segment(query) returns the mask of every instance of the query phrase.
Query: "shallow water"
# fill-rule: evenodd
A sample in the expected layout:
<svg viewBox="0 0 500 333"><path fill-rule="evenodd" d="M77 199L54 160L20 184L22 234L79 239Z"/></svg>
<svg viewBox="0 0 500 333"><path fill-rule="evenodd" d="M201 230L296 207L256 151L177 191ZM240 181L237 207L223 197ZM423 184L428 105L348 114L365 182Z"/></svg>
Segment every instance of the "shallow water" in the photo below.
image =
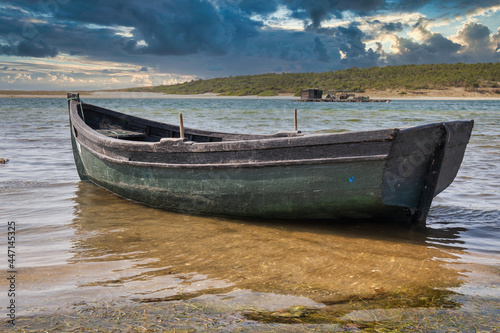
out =
<svg viewBox="0 0 500 333"><path fill-rule="evenodd" d="M319 307L350 295L368 295L408 288L445 287L464 295L500 300L500 172L500 101L394 101L390 103L301 103L286 100L192 99L156 99L84 100L89 103L166 122L177 123L177 113L183 112L185 127L245 133L270 133L293 130L293 108L299 108L299 130L308 133L348 131L411 126L448 120L475 119L475 126L462 166L454 183L434 200L428 221L428 231L423 233L396 226L380 226L368 223L312 223L238 220L185 215L155 209L120 198L93 184L79 181L72 157L66 101L62 99L0 99L0 156L11 160L0 167L0 248L7 249L7 222L16 221L17 315L51 313L61 306L83 302L117 300L125 302L147 301L185 294L201 295L217 290L241 306L254 306L273 310L296 304ZM0 286L3 298L8 287L3 279ZM7 272L5 253L1 268Z"/></svg>

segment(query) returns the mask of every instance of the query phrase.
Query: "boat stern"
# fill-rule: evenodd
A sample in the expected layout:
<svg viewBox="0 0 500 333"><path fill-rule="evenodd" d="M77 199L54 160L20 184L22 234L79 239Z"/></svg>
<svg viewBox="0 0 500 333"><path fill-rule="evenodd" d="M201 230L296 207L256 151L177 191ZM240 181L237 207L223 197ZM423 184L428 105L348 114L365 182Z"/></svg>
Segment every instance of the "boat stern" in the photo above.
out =
<svg viewBox="0 0 500 333"><path fill-rule="evenodd" d="M386 164L382 184L382 201L389 206L399 207L407 216L412 223L424 225L433 197L449 186L454 179L460 167L473 126L473 121L458 121L420 126L406 129L398 130Z"/></svg>

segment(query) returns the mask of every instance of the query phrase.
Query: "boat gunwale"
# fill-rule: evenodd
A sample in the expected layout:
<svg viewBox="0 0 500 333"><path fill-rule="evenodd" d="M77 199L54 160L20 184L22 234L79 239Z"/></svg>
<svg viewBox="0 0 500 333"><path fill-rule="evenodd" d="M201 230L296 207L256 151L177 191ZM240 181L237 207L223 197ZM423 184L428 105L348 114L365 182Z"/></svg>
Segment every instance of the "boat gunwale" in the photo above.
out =
<svg viewBox="0 0 500 333"><path fill-rule="evenodd" d="M76 105L79 102L70 100L70 117L73 125L79 133L77 137L82 133L86 138L106 148L125 149L129 151L158 152L180 152L207 153L221 151L237 151L286 148L342 144L352 144L366 142L376 142L393 141L395 135L399 130L395 128L376 130L352 132L330 133L326 134L322 133L318 133L296 136L272 136L266 135L250 139L231 140L216 142L198 142L177 138L163 138L158 142L135 141L119 139L107 136L98 132L85 123L78 113ZM130 116L138 120L149 122L150 120L134 116ZM161 125L175 126L167 123L154 122ZM111 110L114 113L128 116L128 115ZM250 134L243 134L243 136L254 136ZM240 134L232 134L237 136ZM320 138L324 140L319 141Z"/></svg>

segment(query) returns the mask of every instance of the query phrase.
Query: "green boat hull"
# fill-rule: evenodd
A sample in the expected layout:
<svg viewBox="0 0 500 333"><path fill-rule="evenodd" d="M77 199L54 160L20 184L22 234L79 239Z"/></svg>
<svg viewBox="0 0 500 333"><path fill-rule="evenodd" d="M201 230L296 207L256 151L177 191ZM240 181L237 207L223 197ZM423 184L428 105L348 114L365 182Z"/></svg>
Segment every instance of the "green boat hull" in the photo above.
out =
<svg viewBox="0 0 500 333"><path fill-rule="evenodd" d="M381 202L381 183L386 160L378 160L315 165L294 165L279 167L237 168L174 168L146 167L115 163L101 159L84 148L76 152L82 178L93 182L121 196L156 207L177 211L211 215L257 218L298 219L314 219L373 218L395 211Z"/></svg>

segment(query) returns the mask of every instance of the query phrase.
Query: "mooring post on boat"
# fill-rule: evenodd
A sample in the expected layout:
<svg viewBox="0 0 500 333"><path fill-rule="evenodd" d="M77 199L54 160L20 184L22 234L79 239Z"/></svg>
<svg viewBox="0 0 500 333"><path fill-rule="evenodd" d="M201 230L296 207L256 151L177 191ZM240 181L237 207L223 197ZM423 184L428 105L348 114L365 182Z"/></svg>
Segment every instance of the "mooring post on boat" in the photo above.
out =
<svg viewBox="0 0 500 333"><path fill-rule="evenodd" d="M296 133L298 130L298 126L297 113L297 109L294 109L294 128Z"/></svg>
<svg viewBox="0 0 500 333"><path fill-rule="evenodd" d="M179 121L180 137L182 139L184 139L184 131L183 118L182 113L179 113Z"/></svg>

